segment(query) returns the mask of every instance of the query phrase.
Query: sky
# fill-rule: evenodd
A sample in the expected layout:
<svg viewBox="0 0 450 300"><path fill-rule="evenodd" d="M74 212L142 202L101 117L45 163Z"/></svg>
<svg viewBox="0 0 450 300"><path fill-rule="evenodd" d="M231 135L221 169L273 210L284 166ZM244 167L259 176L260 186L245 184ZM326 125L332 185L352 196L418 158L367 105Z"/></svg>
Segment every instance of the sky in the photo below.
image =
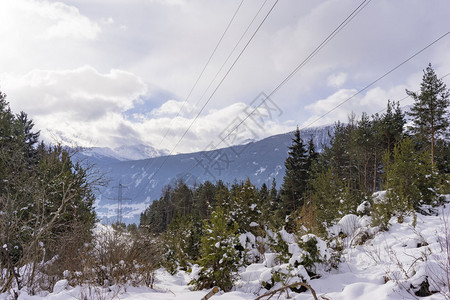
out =
<svg viewBox="0 0 450 300"><path fill-rule="evenodd" d="M424 70L430 62L440 78L450 72L450 33L377 82L372 83L437 39L450 31L450 0L377 0L367 1L345 27L341 30L305 64L300 64L364 1L344 0L304 1L292 0L226 0L107 0L6 0L0 2L0 91L6 94L13 112L25 111L34 122L44 141L84 147L114 147L143 144L168 153L194 152L254 140L304 127L346 122L350 114L383 112L388 100L401 101L402 106L413 104L410 98L405 99L405 89L418 91ZM450 87L450 75L442 80ZM288 77L298 66L302 66L293 76Z"/></svg>

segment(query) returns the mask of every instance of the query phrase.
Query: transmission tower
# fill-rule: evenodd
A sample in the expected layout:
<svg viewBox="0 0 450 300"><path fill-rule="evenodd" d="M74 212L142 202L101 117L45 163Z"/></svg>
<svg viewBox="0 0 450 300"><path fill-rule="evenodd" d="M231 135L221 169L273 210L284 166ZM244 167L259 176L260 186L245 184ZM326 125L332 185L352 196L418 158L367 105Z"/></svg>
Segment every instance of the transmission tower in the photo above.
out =
<svg viewBox="0 0 450 300"><path fill-rule="evenodd" d="M120 185L112 187L115 189L117 188L118 190L118 194L117 199L110 199L113 200L117 200L118 204L117 213L117 223L120 224L122 223L122 201L131 200L130 198L124 198L123 195L123 189L128 187L119 182L119 184Z"/></svg>

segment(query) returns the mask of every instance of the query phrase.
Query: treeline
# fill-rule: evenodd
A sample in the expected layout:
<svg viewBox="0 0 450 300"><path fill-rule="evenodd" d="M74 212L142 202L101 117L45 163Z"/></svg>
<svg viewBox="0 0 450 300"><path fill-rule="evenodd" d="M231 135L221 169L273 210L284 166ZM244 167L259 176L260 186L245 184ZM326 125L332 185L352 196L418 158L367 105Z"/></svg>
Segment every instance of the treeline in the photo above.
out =
<svg viewBox="0 0 450 300"><path fill-rule="evenodd" d="M285 175L279 188L274 178L269 186L264 182L261 187L254 186L249 180L227 184L221 181L214 183L208 181L189 188L183 181L176 182L174 186L168 185L163 189L161 198L153 202L141 215L140 224L156 233L164 232L175 218L188 216L199 220L208 219L218 206L226 212L235 214L235 208L239 206L254 205L259 211L258 215L264 223L269 222L274 226L284 226L285 216L298 217L304 214L316 214L317 209L323 212L329 208L336 213L353 213L361 202L368 199L372 193L381 189L385 181L383 157L386 153L393 153L394 148L406 137L403 129L405 122L404 115L400 109L399 104L388 102L385 114L370 117L364 113L359 121L352 115L347 124L336 123L330 145L321 153L317 153L311 136L305 144L297 127L285 164ZM339 216L335 215L326 218L332 220ZM329 205L341 202L339 207Z"/></svg>
<svg viewBox="0 0 450 300"><path fill-rule="evenodd" d="M351 114L347 123L337 123L329 146L318 154L310 137L302 137L297 127L285 164L286 173L279 189L274 181L268 186L257 187L248 180L231 184L206 182L189 188L183 181L165 188L160 199L155 201L141 214L140 227L161 237L165 248L163 262L165 267L174 272L179 268L188 268L191 262L197 262L203 270L195 283L198 288L209 287L225 276L221 270L232 265L221 263L220 259L210 262L218 243L227 245L226 237L249 233L257 239L267 241L268 232L278 232L285 229L288 233L312 233L325 239L329 236L326 229L347 214L371 214L373 224L382 230L388 228L390 218L395 215L400 222L407 216L415 217L415 212L430 213L433 207L442 201L442 194L449 192L449 91L430 65L424 71L420 92L406 91L414 100L414 105L408 114L412 121L406 124L406 117L399 103L388 101L386 109L383 113L370 116L364 113L358 120ZM271 238L271 249L281 250L284 246ZM373 198L373 193L382 190L386 191L383 197ZM269 248L260 245L262 253ZM233 244L236 251L240 248L238 244Z"/></svg>

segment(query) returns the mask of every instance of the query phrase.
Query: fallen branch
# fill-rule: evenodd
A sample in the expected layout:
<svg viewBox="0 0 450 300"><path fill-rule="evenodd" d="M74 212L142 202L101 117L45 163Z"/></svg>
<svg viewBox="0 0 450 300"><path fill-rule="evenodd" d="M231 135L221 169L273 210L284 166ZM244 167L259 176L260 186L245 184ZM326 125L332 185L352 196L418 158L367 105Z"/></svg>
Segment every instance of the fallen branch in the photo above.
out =
<svg viewBox="0 0 450 300"><path fill-rule="evenodd" d="M217 287L213 287L211 291L206 294L203 298L200 299L202 300L208 300L210 298L219 291L219 288Z"/></svg>
<svg viewBox="0 0 450 300"><path fill-rule="evenodd" d="M259 300L263 298L268 296L272 297L273 295L277 293L285 290L289 288L292 288L298 286L303 286L307 288L311 291L311 293L315 300L318 300L314 289L309 285L301 282L296 282L298 283L291 284L278 289L267 293L256 298L255 299L255 300Z"/></svg>

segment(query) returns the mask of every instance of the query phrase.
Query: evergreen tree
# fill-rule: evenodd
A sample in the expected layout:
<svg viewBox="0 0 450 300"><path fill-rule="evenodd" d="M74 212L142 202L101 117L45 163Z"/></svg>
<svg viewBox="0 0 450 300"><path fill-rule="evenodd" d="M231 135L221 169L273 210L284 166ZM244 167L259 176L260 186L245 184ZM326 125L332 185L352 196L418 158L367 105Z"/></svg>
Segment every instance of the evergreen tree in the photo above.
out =
<svg viewBox="0 0 450 300"><path fill-rule="evenodd" d="M226 212L230 211L231 199L231 193L228 187L224 183L223 181L219 180L216 184L216 189L214 197L214 200L217 206L213 208L215 211L216 207L222 207Z"/></svg>
<svg viewBox="0 0 450 300"><path fill-rule="evenodd" d="M203 235L201 239L201 256L198 262L201 269L197 278L190 282L199 290L210 288L217 286L225 292L230 291L238 275L238 269L241 263L235 247L239 242L236 235L238 228L236 223L230 223L221 207L218 207L216 211L214 212L210 221L204 220Z"/></svg>
<svg viewBox="0 0 450 300"><path fill-rule="evenodd" d="M431 153L431 160L434 165L435 151L435 144L440 135L446 137L449 135L449 119L450 117L448 109L450 102L450 92L443 81L437 77L430 63L424 72L421 85L420 93L416 93L408 90L406 90L407 94L414 99L414 103L410 113L409 114L413 119L413 125L410 129L412 133L416 135L419 141L430 145Z"/></svg>
<svg viewBox="0 0 450 300"><path fill-rule="evenodd" d="M323 159L327 165L332 168L334 174L335 174L341 179L348 181L352 188L357 188L357 171L350 155L352 136L356 127L354 123L344 124L337 122L334 128L334 135L331 137L330 146L324 149Z"/></svg>
<svg viewBox="0 0 450 300"><path fill-rule="evenodd" d="M401 220L405 215L411 214L420 209L422 204L436 205L439 198L439 191L438 186L439 178L435 168L429 159L427 152L417 153L414 148L414 143L410 138L406 138L394 148L393 155L393 160L386 168L385 174L386 178L387 203L391 210L391 214L395 213ZM390 158L385 156L385 160Z"/></svg>
<svg viewBox="0 0 450 300"><path fill-rule="evenodd" d="M232 196L232 202L229 213L231 221L237 223L239 229L242 233L247 232L252 232L253 230L252 225L256 223L259 224L261 219L260 201L258 193L256 188L251 182L248 177L247 180L239 185L236 189L235 195Z"/></svg>
<svg viewBox="0 0 450 300"><path fill-rule="evenodd" d="M175 274L179 268L186 270L190 261L192 262L199 258L199 253L201 234L201 227L202 223L194 216L178 217L172 220L167 229L162 236L163 249L162 253L162 264L170 274Z"/></svg>
<svg viewBox="0 0 450 300"><path fill-rule="evenodd" d="M37 160L36 156L37 152L36 147L35 147L38 142L40 132L32 132L34 125L32 121L33 120L29 120L27 114L24 112L22 112L16 116L18 133L20 133L22 137L23 141L23 146L27 160Z"/></svg>
<svg viewBox="0 0 450 300"><path fill-rule="evenodd" d="M211 215L211 212L215 211L216 201L215 197L216 191L216 186L212 183L209 180L198 186L195 190L193 196L193 200L194 212L202 218L205 218Z"/></svg>
<svg viewBox="0 0 450 300"><path fill-rule="evenodd" d="M308 180L307 151L300 136L299 128L297 127L292 140L292 144L289 148L288 156L285 162L285 167L286 171L283 181L282 187L280 192L281 196L282 206L280 211L283 216L288 215L301 207L304 203L304 196Z"/></svg>
<svg viewBox="0 0 450 300"><path fill-rule="evenodd" d="M331 168L324 170L315 172L311 182L312 189L310 197L311 205L311 210L315 212L314 217L310 220L312 224L303 224L311 229L315 229L319 233L324 234L326 231L326 227L332 224L339 215L339 193L343 190L344 184L332 170Z"/></svg>
<svg viewBox="0 0 450 300"><path fill-rule="evenodd" d="M391 159L384 161L386 167L392 159L393 148L399 143L400 143L404 136L404 132L403 128L405 123L404 115L400 108L399 102L392 102L388 100L386 112L380 116L375 115L373 119L374 125L375 146L374 151L374 186L373 191L379 190L382 185L383 157L386 151Z"/></svg>
<svg viewBox="0 0 450 300"><path fill-rule="evenodd" d="M357 123L356 129L352 132L351 145L351 156L355 166L358 175L357 180L357 187L360 191L367 192L373 192L372 187L373 187L374 163L373 164L376 145L374 126L374 122L369 117L366 113L362 113L361 119Z"/></svg>
<svg viewBox="0 0 450 300"><path fill-rule="evenodd" d="M40 132L33 132L33 123L24 112L15 116L10 110L4 94L0 92L0 211L2 212L0 220L0 242L3 246L0 250L0 267L10 279L1 283L0 290L8 289L13 279L18 289L26 285L31 293L37 285L35 279L38 264L46 264L52 262L46 270L48 276L52 276L79 265L79 256L73 254L82 249L92 236L91 231L96 221L93 205L94 201L93 189L98 180L90 171L89 167L73 162L71 154L60 146L46 148L43 143L37 145ZM23 276L25 264L31 268L30 274Z"/></svg>
<svg viewBox="0 0 450 300"><path fill-rule="evenodd" d="M306 169L308 173L308 179L310 179L311 178L313 166L318 162L319 157L319 153L317 153L312 134L308 142L307 149Z"/></svg>
<svg viewBox="0 0 450 300"><path fill-rule="evenodd" d="M394 146L402 140L403 136L403 128L405 124L404 113L401 111L399 102L392 102L388 100L386 111L381 117L380 120L381 124L380 129L383 140L382 144L383 144L385 149L390 153L392 152Z"/></svg>

